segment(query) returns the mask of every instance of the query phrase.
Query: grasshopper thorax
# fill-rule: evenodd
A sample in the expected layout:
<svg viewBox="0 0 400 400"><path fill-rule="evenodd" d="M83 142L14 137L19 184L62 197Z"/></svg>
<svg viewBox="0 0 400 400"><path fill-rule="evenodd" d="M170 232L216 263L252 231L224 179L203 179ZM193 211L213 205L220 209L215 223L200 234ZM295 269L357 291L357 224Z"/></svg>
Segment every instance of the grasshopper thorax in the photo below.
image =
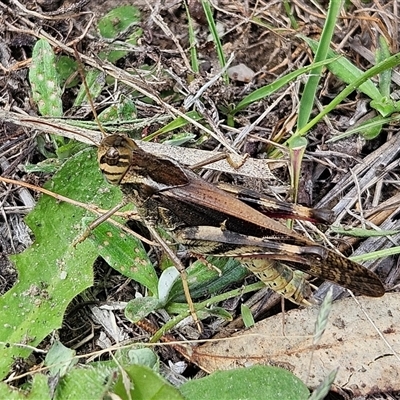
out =
<svg viewBox="0 0 400 400"><path fill-rule="evenodd" d="M100 168L108 182L115 185L118 185L125 175L131 165L133 156L133 151L138 148L135 142L126 136L114 134L107 137L102 141L98 149L98 160Z"/></svg>

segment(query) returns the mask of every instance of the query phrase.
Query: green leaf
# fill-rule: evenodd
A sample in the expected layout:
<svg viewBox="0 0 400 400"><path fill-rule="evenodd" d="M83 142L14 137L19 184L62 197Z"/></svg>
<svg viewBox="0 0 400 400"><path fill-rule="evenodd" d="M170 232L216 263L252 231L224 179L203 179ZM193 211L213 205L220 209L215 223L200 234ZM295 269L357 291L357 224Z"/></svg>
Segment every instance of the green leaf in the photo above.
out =
<svg viewBox="0 0 400 400"><path fill-rule="evenodd" d="M125 309L125 315L127 319L133 323L136 323L143 319L156 310L163 307L164 303L160 302L160 300L154 297L149 296L145 297L141 297L133 299L129 301Z"/></svg>
<svg viewBox="0 0 400 400"><path fill-rule="evenodd" d="M187 120L182 117L178 117L166 125L165 125L155 132L145 138L146 141L150 141L159 136L160 135L171 132L171 131L176 130L185 126L189 124ZM190 111L185 114L196 121L198 121L202 119L201 115L196 111Z"/></svg>
<svg viewBox="0 0 400 400"><path fill-rule="evenodd" d="M249 307L243 304L241 306L241 314L245 327L248 328L254 325L255 322L253 316Z"/></svg>
<svg viewBox="0 0 400 400"><path fill-rule="evenodd" d="M378 237L385 236L394 235L399 233L399 230L379 230L359 228L345 228L338 226L331 226L332 233L333 232L338 233L342 235L367 238L370 237Z"/></svg>
<svg viewBox="0 0 400 400"><path fill-rule="evenodd" d="M113 268L123 275L140 283L150 290L151 293L157 296L158 292L157 286L158 280L154 267L150 261L141 241L136 238L121 232L119 228L114 226L109 223L103 223L92 232L88 240L92 241L96 247L99 255Z"/></svg>
<svg viewBox="0 0 400 400"><path fill-rule="evenodd" d="M224 51L222 45L216 23L215 22L213 14L213 10L208 0L201 0L202 5L204 10L207 21L211 36L212 37L217 54L219 62L221 68L225 67L226 63ZM229 84L229 78L226 72L223 75L223 79L225 84Z"/></svg>
<svg viewBox="0 0 400 400"><path fill-rule="evenodd" d="M32 377L29 388L23 391L20 389L14 388L0 381L0 398L10 400L51 400L52 398L50 392L48 381L48 377L44 375L40 374L34 374Z"/></svg>
<svg viewBox="0 0 400 400"><path fill-rule="evenodd" d="M60 202L49 196L42 196L34 210L25 218L35 237L35 243L28 249L22 253L12 257L18 270L19 278L18 283L9 291L0 298L0 306L3 324L0 324L0 377L2 378L9 372L9 368L15 357L27 357L32 350L15 345L19 343L35 346L52 331L61 327L63 316L68 305L74 297L93 283L93 264L100 253L111 264L120 265L124 272L145 285L156 294L157 290L157 278L150 262L146 262L141 258L146 252L140 249L141 244L139 240L123 235L108 223L103 223L93 231L89 239L74 247L73 242L83 234L87 225L82 221L95 219L92 214L81 208L64 202ZM105 183L98 167L96 153L92 150L85 150L66 162L47 186L57 193L72 197L76 200L84 202L93 202L105 209L109 209L120 201L121 195L119 190Z"/></svg>
<svg viewBox="0 0 400 400"><path fill-rule="evenodd" d="M99 95L105 85L105 74L100 71L91 69L87 72L85 78L87 86L89 90L90 95L92 99L96 99ZM83 104L90 104L87 95L87 91L85 85L82 83L76 98L73 105L75 107L79 107Z"/></svg>
<svg viewBox="0 0 400 400"><path fill-rule="evenodd" d="M367 140L371 140L377 137L378 137L382 130L382 127L383 123L379 123L384 121L384 119L382 115L378 115L375 117L370 119L364 123L363 123L359 125L360 131L363 137ZM379 105L378 107L374 107L374 108L379 109Z"/></svg>
<svg viewBox="0 0 400 400"><path fill-rule="evenodd" d="M165 269L160 276L158 286L159 300L164 304L166 303L170 294L170 292L175 282L179 279L180 275L178 270L173 266L172 266Z"/></svg>
<svg viewBox="0 0 400 400"><path fill-rule="evenodd" d="M118 368L112 360L107 362L100 362L92 363L87 366L73 369L65 376L61 379L55 391L54 400L77 399L104 400L105 394L110 388L113 382L113 378L118 370Z"/></svg>
<svg viewBox="0 0 400 400"><path fill-rule="evenodd" d="M37 163L38 164L32 164L28 163L24 165L23 166L23 170L28 173L43 172L41 173L50 174L55 173L60 167L62 165L62 161L56 158L49 158L47 159L42 161Z"/></svg>
<svg viewBox="0 0 400 400"><path fill-rule="evenodd" d="M131 365L133 364L146 366L158 372L159 365L159 361L158 357L152 349L144 347L146 348L135 348L121 349L121 351L116 353L115 357L118 362L121 363L121 358L123 358L122 365Z"/></svg>
<svg viewBox="0 0 400 400"><path fill-rule="evenodd" d="M127 5L119 7L112 10L100 19L98 26L99 31L101 36L108 39L114 39L132 27L140 23L141 17L139 9L131 5ZM104 60L106 57L109 62L114 63L127 54L128 50L118 49L112 49L100 52L99 57ZM130 34L125 42L131 45L136 45L138 40L142 36L143 32L142 28L137 28ZM124 46L119 45L120 48ZM116 45L112 47L118 47Z"/></svg>
<svg viewBox="0 0 400 400"><path fill-rule="evenodd" d="M201 311L207 316L212 316L224 319L226 321L232 321L233 319L232 315L226 310L224 308L220 307L211 307L213 308L209 308L204 311ZM202 312L198 313L201 314L201 313Z"/></svg>
<svg viewBox="0 0 400 400"><path fill-rule="evenodd" d="M308 399L309 392L306 386L298 378L288 371L280 368L267 366L256 366L248 368L226 371L218 371L207 377L200 379L187 382L180 387L181 392L187 400L212 400L216 399L221 400L299 400Z"/></svg>
<svg viewBox="0 0 400 400"><path fill-rule="evenodd" d="M314 104L314 100L318 86L322 71L323 66L319 66L312 69L307 79L300 101L297 122L297 130L303 128L309 120ZM336 26L338 17L342 7L342 0L330 0L323 28L318 46L315 52L315 62L324 61L328 56L329 48Z"/></svg>
<svg viewBox="0 0 400 400"><path fill-rule="evenodd" d="M125 383L120 373L120 375L114 387L114 393L120 397L123 400L133 399L138 400L184 400L184 397L179 392L179 391L158 375L151 369L143 366L133 365L125 368L125 372L130 380L130 386L128 389L126 380Z"/></svg>
<svg viewBox="0 0 400 400"><path fill-rule="evenodd" d="M66 87L69 88L76 86L78 84L79 80L77 72L78 70L78 64L76 60L68 56L62 55L57 60L56 64L56 68L58 75L60 79L60 84L62 85L66 84Z"/></svg>
<svg viewBox="0 0 400 400"><path fill-rule="evenodd" d="M373 100L370 102L370 106L376 110L384 117L389 115L395 112L400 110L399 103L394 101L390 98L383 96L379 99Z"/></svg>
<svg viewBox="0 0 400 400"><path fill-rule="evenodd" d="M379 75L379 88L380 92L384 97L389 98L391 89L392 69L388 69L383 71ZM387 59L391 56L390 51L389 45L384 36L379 35L379 46L376 51L376 62L378 63Z"/></svg>
<svg viewBox="0 0 400 400"><path fill-rule="evenodd" d="M32 56L32 62L29 71L29 79L32 89L32 93L33 101L37 104L39 111L43 116L60 117L63 113L62 109L61 90L58 74L55 65L55 55L48 41L44 39L40 39L36 43L33 49Z"/></svg>
<svg viewBox="0 0 400 400"><path fill-rule="evenodd" d="M189 287L192 298L195 299L222 291L225 288L234 282L238 282L248 275L248 270L240 264L240 262L232 258L211 257L207 257L207 261L214 266L214 268L209 265L205 265L204 262L198 261L194 262L187 270ZM181 280L178 280L174 285L170 292L169 302L185 302Z"/></svg>
<svg viewBox="0 0 400 400"><path fill-rule="evenodd" d="M60 146L56 149L56 154L59 160L64 160L71 157L72 155L76 154L80 151L84 150L88 146L86 144L73 140L69 140L68 142Z"/></svg>
<svg viewBox="0 0 400 400"><path fill-rule="evenodd" d="M49 369L51 376L65 376L70 369L78 362L78 358L74 358L76 353L76 351L70 349L64 346L60 341L55 341L47 353L45 360L45 365L49 367Z"/></svg>
<svg viewBox="0 0 400 400"><path fill-rule="evenodd" d="M193 72L198 73L199 71L199 61L197 52L197 48L196 35L193 20L190 14L189 9L187 5L187 2L184 2L184 4L188 21L188 35L190 47L190 51L191 65Z"/></svg>
<svg viewBox="0 0 400 400"><path fill-rule="evenodd" d="M113 39L117 37L121 33L128 29L132 24L136 24L140 22L140 17L141 17L139 9L131 5L125 5L114 9L109 12L101 18L98 24L98 28L100 33L104 38Z"/></svg>
<svg viewBox="0 0 400 400"><path fill-rule="evenodd" d="M196 138L196 135L188 132L183 132L173 135L168 139L161 142L165 145L176 146L182 146L182 145L192 141Z"/></svg>
<svg viewBox="0 0 400 400"><path fill-rule="evenodd" d="M352 261L360 262L364 262L377 259L380 258L386 258L392 255L395 255L400 254L400 246L397 246L386 249L378 250L373 252L367 253L361 255L349 257Z"/></svg>
<svg viewBox="0 0 400 400"><path fill-rule="evenodd" d="M22 342L35 346L47 335L53 330L61 327L62 319L67 306L74 297L92 284L93 276L92 267L97 255L96 249L88 240L76 249L71 244L75 237L80 233L76 227L84 216L86 211L43 195L34 210L26 218L26 222L32 230L35 237L35 243L22 253L12 257L18 270L19 276L18 283L0 299L0 306L4 320L7 324L0 324L0 340L2 344L0 364L0 376L4 377L15 356L26 357L31 351L13 345ZM66 163L63 168L65 174L57 175L52 183L54 190L62 190L68 181L83 180L83 185L90 186L85 179L91 180L94 176L82 174L87 164L88 156L87 151L81 160L83 164ZM85 199L88 192L84 190L82 194Z"/></svg>
<svg viewBox="0 0 400 400"><path fill-rule="evenodd" d="M114 104L107 108L102 112L98 116L98 118L101 123L116 122L120 122L132 120L137 117L137 110L135 105L132 100L128 98L124 98L124 99L116 104Z"/></svg>

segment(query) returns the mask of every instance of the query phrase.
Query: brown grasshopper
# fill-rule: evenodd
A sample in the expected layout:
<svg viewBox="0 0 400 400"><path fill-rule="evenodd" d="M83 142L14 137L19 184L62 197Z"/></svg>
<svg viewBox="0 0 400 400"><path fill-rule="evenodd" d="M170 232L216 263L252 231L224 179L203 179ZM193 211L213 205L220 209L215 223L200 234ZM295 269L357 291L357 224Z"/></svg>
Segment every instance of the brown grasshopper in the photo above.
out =
<svg viewBox="0 0 400 400"><path fill-rule="evenodd" d="M323 246L313 242L245 203L254 203L255 207L263 207L255 192L247 191L236 196L209 183L189 169L166 157L158 157L143 150L130 138L120 135L110 135L103 140L98 150L98 159L101 169L109 183L120 186L128 201L134 202L141 217L153 226L160 224L166 228L177 242L183 244L193 253L236 258L252 271L267 285L283 295L298 303L308 303L305 299L308 295L309 285L285 264L270 262L276 260L294 264L295 268L311 275L331 281L351 290L355 293L375 297L383 296L385 290L377 275L364 267ZM272 202L270 206L274 215L287 217L320 220L329 217L324 211L313 210L302 207Z"/></svg>

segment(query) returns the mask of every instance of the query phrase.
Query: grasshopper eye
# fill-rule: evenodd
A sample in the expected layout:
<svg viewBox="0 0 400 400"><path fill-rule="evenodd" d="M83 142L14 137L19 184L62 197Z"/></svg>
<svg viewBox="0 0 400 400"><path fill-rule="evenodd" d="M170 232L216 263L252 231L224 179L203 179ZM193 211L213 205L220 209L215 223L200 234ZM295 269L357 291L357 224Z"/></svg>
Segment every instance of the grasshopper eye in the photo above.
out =
<svg viewBox="0 0 400 400"><path fill-rule="evenodd" d="M120 153L117 148L111 147L113 148L109 148L102 158L102 159L107 165L112 166L118 165L118 164L120 160Z"/></svg>

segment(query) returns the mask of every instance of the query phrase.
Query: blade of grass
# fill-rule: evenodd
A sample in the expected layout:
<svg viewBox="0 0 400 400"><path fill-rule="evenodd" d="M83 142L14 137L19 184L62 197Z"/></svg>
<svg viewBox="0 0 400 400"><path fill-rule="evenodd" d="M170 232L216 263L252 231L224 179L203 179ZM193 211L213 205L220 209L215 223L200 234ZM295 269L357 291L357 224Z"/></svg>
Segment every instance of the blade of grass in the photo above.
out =
<svg viewBox="0 0 400 400"><path fill-rule="evenodd" d="M196 37L193 26L193 21L190 14L187 4L185 0L184 4L188 20L189 43L190 45L190 54L191 64L193 72L198 73L199 71L199 65L197 52L196 43Z"/></svg>
<svg viewBox="0 0 400 400"><path fill-rule="evenodd" d="M400 254L400 246L397 246L387 249L380 250L372 252L357 256L349 257L352 261L359 262L363 262L372 260L380 258L386 258L392 255L395 255Z"/></svg>
<svg viewBox="0 0 400 400"><path fill-rule="evenodd" d="M323 67L319 66L310 71L310 75L305 86L303 94L300 101L298 121L297 122L297 130L301 129L306 125L309 120L312 109L314 104L314 100ZM327 16L322 33L321 38L315 57L316 62L322 61L326 59L330 45L333 36L336 23L338 16L343 4L343 0L331 0L328 9Z"/></svg>
<svg viewBox="0 0 400 400"><path fill-rule="evenodd" d="M382 96L390 98L390 92L392 72L391 69L383 70L379 75L379 90ZM391 54L390 53L389 47L387 42L383 36L379 36L379 46L376 52L376 62L378 63L385 60L389 58Z"/></svg>
<svg viewBox="0 0 400 400"><path fill-rule="evenodd" d="M372 130L377 127L379 127L385 124L390 124L396 122L400 120L400 115L396 114L398 115L392 117L386 118L381 117L376 119L373 118L366 122L359 125L353 129L347 131L339 135L335 136L327 141L325 142L328 143L335 142L352 135L356 133L362 132L365 137L365 131L367 132Z"/></svg>
<svg viewBox="0 0 400 400"><path fill-rule="evenodd" d="M290 21L291 25L293 29L297 30L299 26L294 16L290 5L288 0L284 0L283 3L284 8L287 15Z"/></svg>
<svg viewBox="0 0 400 400"><path fill-rule="evenodd" d="M215 45L215 47L221 68L224 68L226 64L226 61L221 42L219 37L212 10L210 4L207 0L202 0L202 4L213 40ZM229 83L229 78L226 71L223 76L223 79L226 85Z"/></svg>

